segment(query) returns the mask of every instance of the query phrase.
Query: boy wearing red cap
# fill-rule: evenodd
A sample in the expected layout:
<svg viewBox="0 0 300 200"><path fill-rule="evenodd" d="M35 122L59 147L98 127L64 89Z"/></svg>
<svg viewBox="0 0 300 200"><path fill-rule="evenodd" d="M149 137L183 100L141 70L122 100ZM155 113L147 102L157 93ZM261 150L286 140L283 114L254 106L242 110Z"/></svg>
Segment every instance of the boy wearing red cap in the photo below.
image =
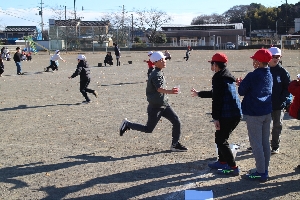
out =
<svg viewBox="0 0 300 200"><path fill-rule="evenodd" d="M198 92L193 88L191 92L192 97L198 96L202 98L212 98L212 116L216 130L215 133L215 142L218 148L218 161L207 165L213 169L218 169L220 174L224 174L239 175L239 169L236 164L235 159L229 146L228 140L230 135L239 123L242 115L241 110L241 106L239 97L236 90L236 78L231 74L227 68L227 62L228 60L226 55L222 53L216 53L209 62L211 63L211 70L215 72L215 73L212 79L212 91L202 91Z"/></svg>
<svg viewBox="0 0 300 200"><path fill-rule="evenodd" d="M257 180L264 182L268 180L268 170L270 158L270 141L269 143L271 117L272 109L272 92L273 80L268 63L272 60L272 55L270 51L266 49L260 49L251 57L253 60L253 67L256 69L252 72L248 73L244 79L239 78L237 82L238 86L238 93L242 96L244 96L242 103L242 108L243 116L246 122L247 126L249 139L252 149L256 164L256 172L245 175L247 179Z"/></svg>

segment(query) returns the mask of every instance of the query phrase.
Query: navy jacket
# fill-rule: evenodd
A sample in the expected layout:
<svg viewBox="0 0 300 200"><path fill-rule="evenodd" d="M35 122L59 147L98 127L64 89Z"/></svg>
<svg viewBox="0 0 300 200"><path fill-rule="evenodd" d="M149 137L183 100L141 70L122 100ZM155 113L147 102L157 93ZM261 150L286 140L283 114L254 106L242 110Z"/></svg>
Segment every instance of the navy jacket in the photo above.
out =
<svg viewBox="0 0 300 200"><path fill-rule="evenodd" d="M86 80L90 79L90 70L88 65L86 61L81 60L78 64L77 67L76 71L75 71L71 77L74 78L78 75L80 75L80 80Z"/></svg>
<svg viewBox="0 0 300 200"><path fill-rule="evenodd" d="M270 71L272 75L273 79L272 98L272 109L275 110L280 110L284 108L285 108L287 103L290 103L290 94L288 90L288 88L290 81L290 76L288 72L280 65L279 64L274 67L270 67Z"/></svg>
<svg viewBox="0 0 300 200"><path fill-rule="evenodd" d="M247 74L240 84L238 91L240 95L244 97L242 101L242 111L244 115L255 116L261 116L269 114L272 112L272 92L273 80L272 75L270 72L270 67L264 68L258 68L251 72Z"/></svg>
<svg viewBox="0 0 300 200"><path fill-rule="evenodd" d="M215 73L212 79L212 91L200 91L198 94L199 97L204 98L212 98L212 117L214 120L218 120L221 118L230 118L241 117L242 113L240 100L236 89L235 77L231 75L231 74L226 68L223 69Z"/></svg>

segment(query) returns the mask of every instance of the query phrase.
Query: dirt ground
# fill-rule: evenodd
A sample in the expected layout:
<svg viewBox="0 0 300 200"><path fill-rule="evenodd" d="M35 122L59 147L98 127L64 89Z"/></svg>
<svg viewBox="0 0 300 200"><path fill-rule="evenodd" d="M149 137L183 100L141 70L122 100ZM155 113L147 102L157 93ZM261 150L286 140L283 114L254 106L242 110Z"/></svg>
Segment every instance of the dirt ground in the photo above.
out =
<svg viewBox="0 0 300 200"><path fill-rule="evenodd" d="M171 51L172 60L167 62L167 67L164 71L169 88L179 84L182 92L177 95L169 95L169 101L181 119L182 125L182 133L181 142L189 148L188 152L174 153L169 150L171 139L171 124L163 118L151 135L134 131L127 132L120 138L118 129L124 117L133 122L145 123L147 119L146 109L147 103L145 95L147 64L142 61L147 58L147 52L122 52L121 66L97 67L99 63L104 61L105 53L85 53L91 68L92 75L90 88L98 90L99 96L98 100L91 94L93 103L86 105L80 104L84 99L79 91L79 78L67 79L75 71L77 54L61 54L67 63L60 62L59 72L43 72L43 68L49 65L49 55L40 53L34 56L32 61L22 63L23 71L27 73L22 76L16 75L16 67L13 61L5 62L5 71L0 80L0 100L1 122L0 157L0 199L109 199L143 199L184 200L186 190L213 191L214 199L300 199L300 172L295 167L300 164L300 130L299 121L292 119L286 113L281 140L280 153L271 157L269 173L271 179L265 183L245 180L243 175L256 166L252 153L245 151L249 144L245 122L240 123L230 138L230 142L241 145L236 159L242 175L236 177L220 175L208 168L207 164L216 160L214 140L214 127L211 121L211 99L191 98L190 91L193 87L199 90L210 90L212 73L208 61L216 51L191 51L190 61L183 61L184 51ZM251 56L256 50L232 50L224 51L229 59L228 68L236 77L243 76L253 70ZM300 71L300 51L283 50L283 65L290 73L293 80Z"/></svg>

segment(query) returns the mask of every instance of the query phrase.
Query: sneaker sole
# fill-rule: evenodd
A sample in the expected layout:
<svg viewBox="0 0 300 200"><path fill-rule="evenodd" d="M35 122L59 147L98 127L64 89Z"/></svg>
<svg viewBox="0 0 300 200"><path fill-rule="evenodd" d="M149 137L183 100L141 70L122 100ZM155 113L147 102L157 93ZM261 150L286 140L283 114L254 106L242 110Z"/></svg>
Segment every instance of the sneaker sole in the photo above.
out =
<svg viewBox="0 0 300 200"><path fill-rule="evenodd" d="M224 173L223 174L222 169L218 169L218 174L223 175L229 175L238 176L240 175L239 171L238 173L236 172Z"/></svg>
<svg viewBox="0 0 300 200"><path fill-rule="evenodd" d="M189 150L183 150L172 148L170 148L171 151L176 152L185 152Z"/></svg>
<svg viewBox="0 0 300 200"><path fill-rule="evenodd" d="M126 132L125 130L122 134L122 130L125 128L126 124L125 122L127 122L127 118L125 118L122 122L119 130L120 132L120 136L124 136L122 135Z"/></svg>

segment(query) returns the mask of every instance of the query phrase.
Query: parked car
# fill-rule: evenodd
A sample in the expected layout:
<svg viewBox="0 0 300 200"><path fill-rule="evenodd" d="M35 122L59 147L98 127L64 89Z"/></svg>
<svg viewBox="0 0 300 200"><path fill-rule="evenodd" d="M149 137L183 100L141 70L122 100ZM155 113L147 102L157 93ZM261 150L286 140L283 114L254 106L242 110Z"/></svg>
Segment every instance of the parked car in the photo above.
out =
<svg viewBox="0 0 300 200"><path fill-rule="evenodd" d="M248 43L244 41L243 41L238 44L241 46L248 46Z"/></svg>
<svg viewBox="0 0 300 200"><path fill-rule="evenodd" d="M235 49L235 44L231 42L227 42L226 45L226 49Z"/></svg>

